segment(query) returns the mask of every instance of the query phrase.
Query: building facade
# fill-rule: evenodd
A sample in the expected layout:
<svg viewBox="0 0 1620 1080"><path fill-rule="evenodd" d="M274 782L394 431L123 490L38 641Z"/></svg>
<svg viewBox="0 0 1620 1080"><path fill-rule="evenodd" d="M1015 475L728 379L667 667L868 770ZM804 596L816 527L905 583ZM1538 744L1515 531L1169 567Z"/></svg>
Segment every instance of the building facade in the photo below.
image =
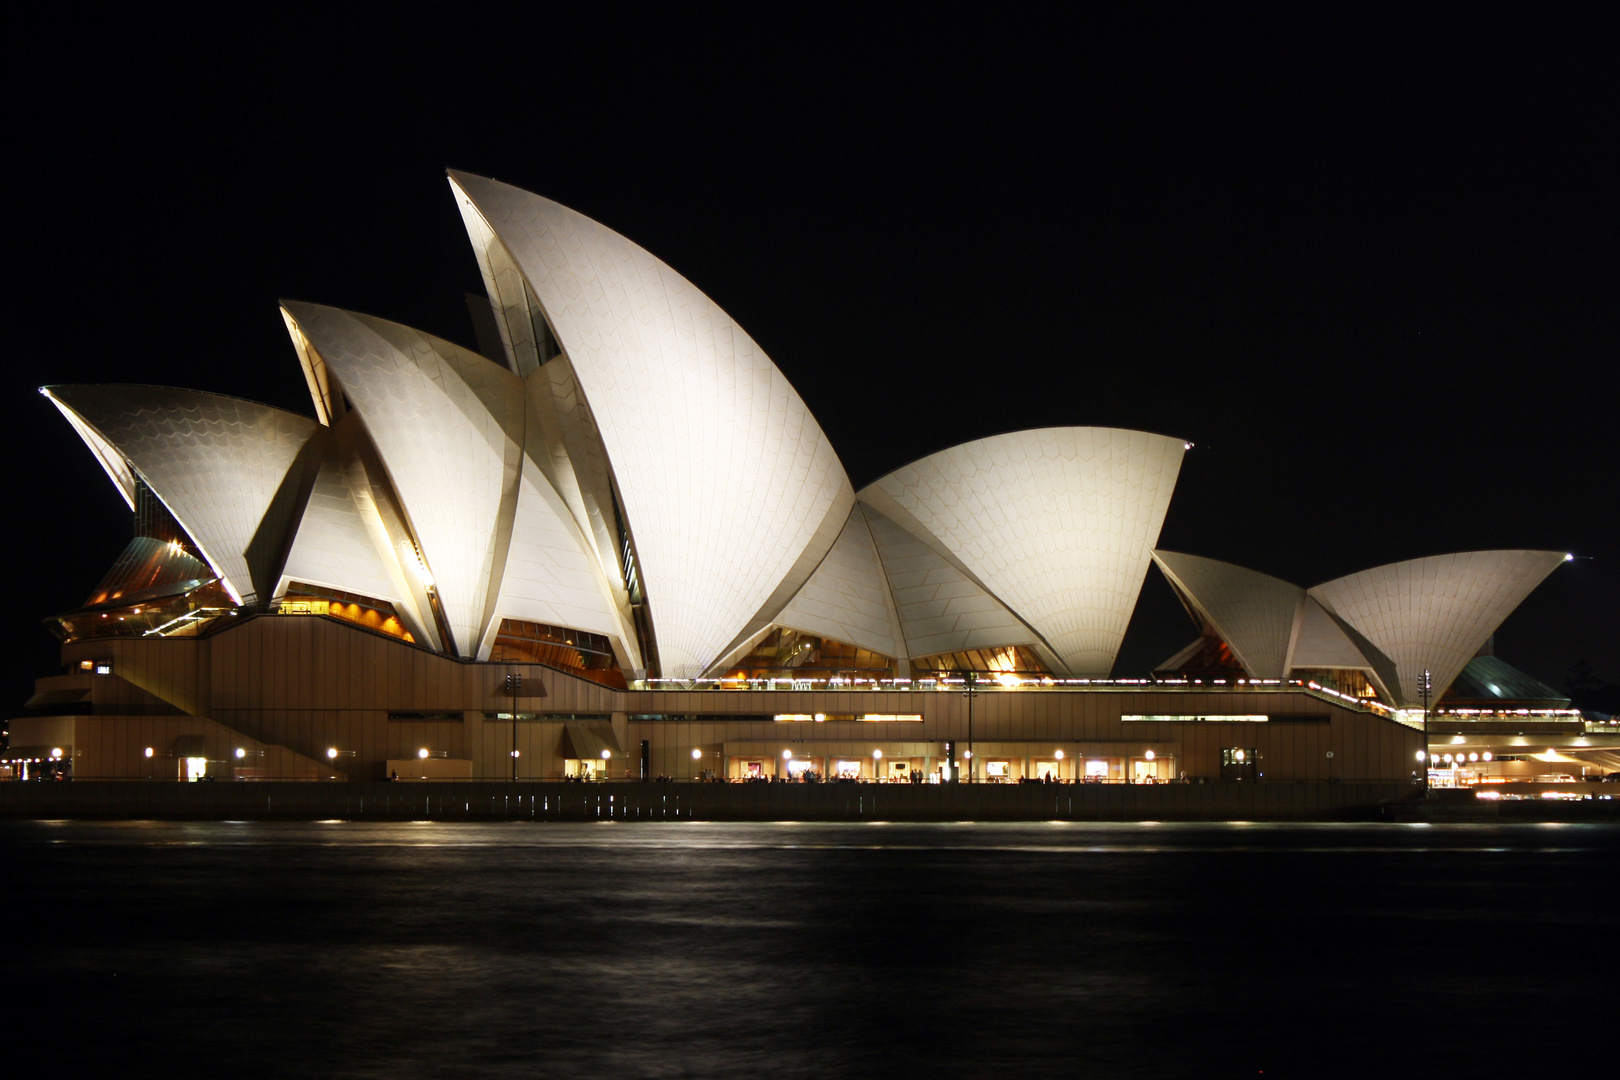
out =
<svg viewBox="0 0 1620 1080"><path fill-rule="evenodd" d="M856 491L816 418L757 343L693 284L632 242L571 209L496 181L452 171L449 184L483 274L489 306L475 309L481 353L377 317L288 300L281 311L311 394L311 417L217 394L138 385L43 388L125 498L135 521L131 543L80 608L52 619L68 673L40 680L33 717L13 722L13 764L93 776L370 777L638 777L950 779L1152 782L1182 778L1404 779L1418 760L1411 709L1442 693L1512 608L1566 556L1556 552L1482 552L1414 560L1305 589L1231 565L1155 548L1188 443L1166 435L1086 426L1011 432L939 450ZM1200 633L1149 682L1108 681L1145 577L1153 564L1172 582Z"/></svg>

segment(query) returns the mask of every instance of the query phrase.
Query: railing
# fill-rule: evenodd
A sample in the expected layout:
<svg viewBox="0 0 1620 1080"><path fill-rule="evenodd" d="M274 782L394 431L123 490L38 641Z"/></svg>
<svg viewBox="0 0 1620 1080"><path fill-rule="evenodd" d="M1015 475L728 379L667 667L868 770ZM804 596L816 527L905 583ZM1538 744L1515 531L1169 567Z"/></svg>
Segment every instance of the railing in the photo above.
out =
<svg viewBox="0 0 1620 1080"><path fill-rule="evenodd" d="M973 693L1040 692L1207 692L1215 689L1251 692L1304 692L1405 722L1397 711L1375 700L1345 694L1306 679L1074 679L1001 673L986 675L972 684ZM834 676L825 678L695 679L655 678L628 681L629 691L775 692L806 691L843 692L965 692L970 684L961 676L909 678L843 678Z"/></svg>

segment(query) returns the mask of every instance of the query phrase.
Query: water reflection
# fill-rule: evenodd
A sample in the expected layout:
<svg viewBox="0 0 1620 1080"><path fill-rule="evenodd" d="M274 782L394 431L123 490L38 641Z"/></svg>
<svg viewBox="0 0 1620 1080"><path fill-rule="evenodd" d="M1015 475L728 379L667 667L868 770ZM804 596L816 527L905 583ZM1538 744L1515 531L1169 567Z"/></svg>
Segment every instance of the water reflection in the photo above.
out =
<svg viewBox="0 0 1620 1080"><path fill-rule="evenodd" d="M165 1071L177 1054L240 1075L470 1075L779 1076L929 1072L950 1075L1271 1075L1360 1069L1388 1077L1445 1065L1458 1043L1478 1038L1504 1063L1496 1026L1505 1007L1519 1024L1556 1031L1598 977L1588 965L1549 966L1538 942L1593 938L1606 931L1600 884L1620 847L1613 827L1116 824L815 824L79 823L2 824L14 985L30 987L18 1015L21 1031L50 1031L71 1014L71 1042L42 1041L57 1061L140 1073Z"/></svg>

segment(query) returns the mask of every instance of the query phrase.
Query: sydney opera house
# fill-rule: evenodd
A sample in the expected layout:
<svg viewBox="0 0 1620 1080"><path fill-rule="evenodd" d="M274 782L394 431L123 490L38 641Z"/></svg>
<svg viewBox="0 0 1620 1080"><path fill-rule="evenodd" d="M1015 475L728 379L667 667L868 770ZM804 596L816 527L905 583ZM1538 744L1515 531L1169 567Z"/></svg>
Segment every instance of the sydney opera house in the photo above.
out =
<svg viewBox="0 0 1620 1080"><path fill-rule="evenodd" d="M1158 433L1083 427L1016 431L939 450L856 491L816 417L756 342L692 283L626 238L566 207L502 183L453 171L448 178L488 289L475 312L480 352L368 315L290 300L281 310L311 395L311 416L210 392L129 384L43 388L132 509L134 538L80 607L52 619L67 673L39 679L29 716L13 721L12 769L70 769L77 777L379 779L613 777L1148 782L1183 779L1409 779L1426 749L1418 718L1488 655L1493 630L1567 556L1544 551L1473 551L1379 567L1306 588L1254 571L1156 547L1188 443ZM1192 618L1197 638L1147 679L1110 679L1124 634L1149 571L1164 574ZM1557 722L1568 706L1548 690L1536 713Z"/></svg>

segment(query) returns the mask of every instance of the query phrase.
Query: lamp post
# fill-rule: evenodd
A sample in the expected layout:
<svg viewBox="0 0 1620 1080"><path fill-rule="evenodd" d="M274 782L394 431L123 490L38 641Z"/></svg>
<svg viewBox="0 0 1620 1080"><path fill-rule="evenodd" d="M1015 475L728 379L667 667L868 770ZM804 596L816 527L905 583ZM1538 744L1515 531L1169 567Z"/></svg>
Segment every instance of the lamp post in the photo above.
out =
<svg viewBox="0 0 1620 1080"><path fill-rule="evenodd" d="M515 783L518 778L518 755L517 736L518 714L518 696L522 685L523 677L518 673L508 673L506 677L506 687L512 698L512 748L511 752L512 766L512 779Z"/></svg>
<svg viewBox="0 0 1620 1080"><path fill-rule="evenodd" d="M1422 698L1423 710L1423 719L1422 723L1424 750L1426 751L1429 744L1429 704L1432 682L1430 669L1425 668L1420 676L1419 687ZM1428 763L1426 759L1421 773L1420 795L1426 799L1428 792Z"/></svg>
<svg viewBox="0 0 1620 1080"><path fill-rule="evenodd" d="M969 783L974 782L973 725L973 708L974 690L979 677L976 671L967 671L963 673L966 687L965 694L967 698L967 741L968 745L966 754L968 778Z"/></svg>

